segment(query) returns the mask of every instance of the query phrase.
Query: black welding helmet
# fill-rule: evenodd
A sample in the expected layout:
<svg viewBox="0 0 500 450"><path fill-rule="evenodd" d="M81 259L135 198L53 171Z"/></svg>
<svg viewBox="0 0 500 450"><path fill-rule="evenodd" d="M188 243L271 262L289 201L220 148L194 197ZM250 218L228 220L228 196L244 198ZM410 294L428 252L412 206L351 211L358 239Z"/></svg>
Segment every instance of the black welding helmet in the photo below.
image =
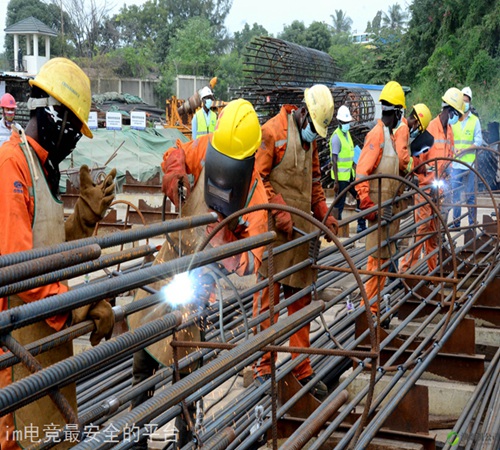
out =
<svg viewBox="0 0 500 450"><path fill-rule="evenodd" d="M206 205L225 216L232 214L245 206L251 182L255 160L255 153L261 142L261 130L257 115L251 103L241 98L230 102L221 113L218 119L217 124L206 153L205 162L205 173L204 190Z"/></svg>
<svg viewBox="0 0 500 450"><path fill-rule="evenodd" d="M434 142L434 137L427 131L425 131L419 135L414 139L410 145L411 155L414 156L418 156L426 152L433 146Z"/></svg>

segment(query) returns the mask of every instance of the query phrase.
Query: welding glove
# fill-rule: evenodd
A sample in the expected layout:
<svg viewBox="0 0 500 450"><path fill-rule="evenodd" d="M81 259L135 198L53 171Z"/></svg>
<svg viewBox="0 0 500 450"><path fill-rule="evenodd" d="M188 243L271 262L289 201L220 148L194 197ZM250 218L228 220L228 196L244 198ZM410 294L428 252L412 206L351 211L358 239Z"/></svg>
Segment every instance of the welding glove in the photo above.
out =
<svg viewBox="0 0 500 450"><path fill-rule="evenodd" d="M293 232L293 222L291 214L289 212L281 210L272 210L272 216L273 216L276 229L282 232L286 235L288 239L291 239ZM269 203L274 203L286 206L286 203L283 198L282 194L276 194L269 199Z"/></svg>
<svg viewBox="0 0 500 450"><path fill-rule="evenodd" d="M361 210L365 210L374 207L375 205L374 203L369 196L367 196L360 199L360 208ZM372 221L376 221L377 219L377 211L374 211L369 213L364 216L367 220Z"/></svg>
<svg viewBox="0 0 500 450"><path fill-rule="evenodd" d="M90 342L92 346L96 346L103 338L110 339L112 334L115 321L114 313L109 302L105 300L101 300L101 301L78 308L72 311L72 315L71 326L87 320L93 320L95 325L95 329L90 336Z"/></svg>
<svg viewBox="0 0 500 450"><path fill-rule="evenodd" d="M186 171L185 154L183 150L179 148L172 150L162 165L164 171L164 175L162 185L162 191L171 201L177 209L179 206L179 188L185 188L182 201L185 201L191 192L191 188Z"/></svg>
<svg viewBox="0 0 500 450"><path fill-rule="evenodd" d="M338 223L334 216L330 214L326 217L329 208L324 200L320 202L313 205L313 215L317 220L322 221L326 218L324 223L334 235L338 235ZM328 235L324 236L328 243L332 241Z"/></svg>
<svg viewBox="0 0 500 450"><path fill-rule="evenodd" d="M414 171L416 174L426 175L426 165L424 164L417 168L421 163L421 162L418 156L414 156L413 159L413 167L416 168Z"/></svg>
<svg viewBox="0 0 500 450"><path fill-rule="evenodd" d="M69 217L65 224L66 238L67 241L91 236L97 223L103 218L107 210L115 197L115 184L116 170L114 167L104 180L102 184L97 185L93 182L90 171L87 165L83 165L80 169L80 195L76 202L74 209L74 213Z"/></svg>
<svg viewBox="0 0 500 450"><path fill-rule="evenodd" d="M211 246L216 247L233 242L237 241L238 239L232 231L228 227L226 224L210 241ZM221 262L226 269L231 273L235 272L239 268L241 255L242 254L238 254L224 259ZM206 231L207 235L212 232L217 224L217 221L216 223L207 224ZM221 219L219 216L219 222Z"/></svg>

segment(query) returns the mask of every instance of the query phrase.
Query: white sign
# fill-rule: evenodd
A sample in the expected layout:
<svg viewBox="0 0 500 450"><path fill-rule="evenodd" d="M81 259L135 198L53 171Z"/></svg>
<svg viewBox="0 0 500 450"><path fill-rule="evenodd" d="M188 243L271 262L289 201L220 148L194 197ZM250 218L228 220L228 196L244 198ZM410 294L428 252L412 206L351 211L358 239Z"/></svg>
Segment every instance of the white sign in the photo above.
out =
<svg viewBox="0 0 500 450"><path fill-rule="evenodd" d="M146 126L146 113L141 111L131 111L131 118L130 125L132 129L143 130L145 130Z"/></svg>
<svg viewBox="0 0 500 450"><path fill-rule="evenodd" d="M106 115L106 126L107 130L121 130L122 128L122 117L121 113L115 112L107 112Z"/></svg>
<svg viewBox="0 0 500 450"><path fill-rule="evenodd" d="M98 127L97 112L95 111L91 111L89 114L88 123L88 127L92 130L96 130Z"/></svg>

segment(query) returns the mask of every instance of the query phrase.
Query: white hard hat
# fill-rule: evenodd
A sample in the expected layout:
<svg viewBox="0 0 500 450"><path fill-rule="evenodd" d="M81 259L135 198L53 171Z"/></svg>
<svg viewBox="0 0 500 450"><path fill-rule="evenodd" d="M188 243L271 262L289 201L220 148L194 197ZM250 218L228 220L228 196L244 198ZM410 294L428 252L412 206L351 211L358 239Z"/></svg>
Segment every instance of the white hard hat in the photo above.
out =
<svg viewBox="0 0 500 450"><path fill-rule="evenodd" d="M353 121L353 119L350 112L348 107L344 105L343 105L339 107L336 118L340 121L345 122L349 122Z"/></svg>
<svg viewBox="0 0 500 450"><path fill-rule="evenodd" d="M463 94L468 96L471 101L472 99L472 92L470 87L464 87L462 90L462 92Z"/></svg>
<svg viewBox="0 0 500 450"><path fill-rule="evenodd" d="M206 97L213 96L213 93L209 86L205 86L199 91L199 95L201 99L205 98Z"/></svg>

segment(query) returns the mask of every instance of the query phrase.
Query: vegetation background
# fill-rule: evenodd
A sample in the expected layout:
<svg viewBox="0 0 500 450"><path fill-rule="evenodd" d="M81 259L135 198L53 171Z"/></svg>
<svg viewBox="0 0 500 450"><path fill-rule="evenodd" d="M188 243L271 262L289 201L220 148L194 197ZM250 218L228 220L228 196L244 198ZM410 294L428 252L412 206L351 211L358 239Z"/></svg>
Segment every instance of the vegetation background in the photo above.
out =
<svg viewBox="0 0 500 450"><path fill-rule="evenodd" d="M484 125L500 117L500 57L499 52L500 30L500 0L477 0L473 2L462 0L413 0L406 11L397 4L389 6L387 11L379 11L365 28L371 40L369 45L354 44L351 37L351 20L343 10L333 10L328 22L313 22L307 27L299 19L285 26L275 37L329 53L337 62L342 71L341 81L382 84L392 79L412 88L408 103L426 102L435 116L440 111L441 97L447 88L470 86L474 95L473 103ZM176 74L217 76L216 97L229 100L230 89L245 84L243 68L246 46L254 36L270 35L264 27L255 22L230 35L223 24L232 6L232 0L148 0L141 6L123 6L117 14L110 14L110 7L98 0L9 0L6 27L32 15L58 32L59 37L51 40L51 56L64 56L74 59L81 65L100 74L110 76L155 78L160 80L157 87L160 98L171 97ZM4 52L0 58L0 70L13 70L13 37L7 35Z"/></svg>

